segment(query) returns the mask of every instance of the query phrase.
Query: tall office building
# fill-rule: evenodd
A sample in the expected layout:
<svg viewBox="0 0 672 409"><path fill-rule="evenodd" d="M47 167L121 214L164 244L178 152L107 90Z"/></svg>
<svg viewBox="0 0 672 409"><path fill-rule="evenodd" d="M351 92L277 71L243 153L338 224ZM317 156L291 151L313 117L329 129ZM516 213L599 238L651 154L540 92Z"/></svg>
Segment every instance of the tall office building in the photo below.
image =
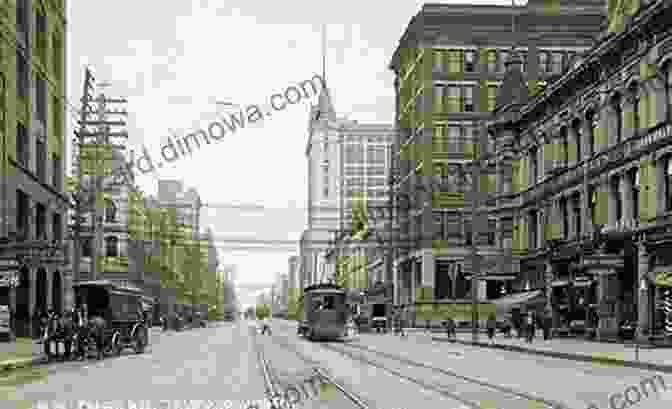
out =
<svg viewBox="0 0 672 409"><path fill-rule="evenodd" d="M531 0L523 7L484 5L425 4L411 20L389 64L395 75L397 137L394 146L394 170L402 184L395 193L400 211L400 240L410 245L402 247L396 263L401 272L399 285L402 302L423 299L449 299L464 298L470 294L471 259L469 246L477 239L486 261L496 258L495 243L498 226L494 217L480 228L490 233L477 238L472 236L472 223L465 195L471 188L471 168L467 165L475 156L474 139L480 130L476 127L495 107L498 88L502 81L511 47L515 44L523 59L522 70L530 94L535 95L561 75L579 55L593 45L604 21L604 2L593 0L553 1ZM512 280L513 276L503 276L492 269L492 275L479 282L479 298L488 298L488 280ZM495 167L494 162L481 177L482 190L494 191Z"/></svg>

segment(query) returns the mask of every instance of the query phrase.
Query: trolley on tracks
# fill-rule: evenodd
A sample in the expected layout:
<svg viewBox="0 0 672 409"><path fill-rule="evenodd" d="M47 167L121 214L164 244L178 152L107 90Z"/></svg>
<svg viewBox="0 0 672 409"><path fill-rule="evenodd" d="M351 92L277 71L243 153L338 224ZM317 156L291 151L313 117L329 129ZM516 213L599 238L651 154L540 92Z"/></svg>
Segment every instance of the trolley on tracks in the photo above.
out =
<svg viewBox="0 0 672 409"><path fill-rule="evenodd" d="M121 286L107 280L79 282L73 285L77 302L81 305L86 305L90 322L95 317L101 317L103 323L102 334L104 351L98 351L107 354L120 355L123 349L131 348L137 353L143 353L148 343L148 329L145 321L142 302L143 292L138 288L127 286Z"/></svg>
<svg viewBox="0 0 672 409"><path fill-rule="evenodd" d="M315 340L336 340L341 339L347 336L347 325L349 310L346 304L346 293L341 287L334 284L325 283L308 286L304 290L303 299L305 320L299 324L298 333L305 336L312 341Z"/></svg>

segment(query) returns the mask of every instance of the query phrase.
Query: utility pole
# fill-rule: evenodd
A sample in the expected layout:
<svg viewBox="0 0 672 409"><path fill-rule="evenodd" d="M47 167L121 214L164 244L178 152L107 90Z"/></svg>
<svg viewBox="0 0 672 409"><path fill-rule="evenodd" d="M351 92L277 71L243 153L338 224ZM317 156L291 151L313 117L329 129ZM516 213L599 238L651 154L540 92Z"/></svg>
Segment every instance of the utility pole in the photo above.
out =
<svg viewBox="0 0 672 409"><path fill-rule="evenodd" d="M76 156L73 157L75 163L76 169L74 173L77 185L73 186L74 190L72 194L75 210L74 221L73 276L74 282L80 281L80 272L82 245L81 235L83 214L85 205L84 201L86 196L84 195L82 181L82 154L81 150L85 143L85 138L86 124L88 120L94 85L95 80L92 73L89 68L86 68L83 86L83 95L81 99L80 122L79 132L76 132L76 145L72 147L77 149Z"/></svg>
<svg viewBox="0 0 672 409"><path fill-rule="evenodd" d="M103 213L105 208L104 193L107 187L104 183L106 178L112 175L112 154L115 149L125 150L125 144L113 144L111 138L128 138L127 132L110 133L110 126L126 126L126 121L112 121L107 119L107 115L127 115L127 111L107 111L108 104L120 103L127 104L127 99L111 99L100 93L97 99L97 121L91 121L84 119L80 122L81 127L90 126L98 127L97 131L90 133L83 130L79 133L81 143L79 154L81 163L82 157L86 158L89 172L93 174L93 187L89 203L93 205L93 209L80 209L80 211L91 211L92 215L91 223L94 237L93 259L91 265L90 280L96 280L98 275L102 271L103 224ZM126 178L126 184L132 183L132 179ZM125 172L125 163L120 171Z"/></svg>
<svg viewBox="0 0 672 409"><path fill-rule="evenodd" d="M472 342L477 344L479 336L478 319L479 321L478 306L478 286L481 276L481 257L478 250L478 245L481 239L482 232L487 232L487 215L485 221L481 211L481 207L488 192L481 192L481 173L488 147L487 131L482 123L479 132L478 140L474 145L475 160L471 161L472 169L472 190L471 194L472 212L472 244L471 248L472 258L472 277L471 281L472 299Z"/></svg>

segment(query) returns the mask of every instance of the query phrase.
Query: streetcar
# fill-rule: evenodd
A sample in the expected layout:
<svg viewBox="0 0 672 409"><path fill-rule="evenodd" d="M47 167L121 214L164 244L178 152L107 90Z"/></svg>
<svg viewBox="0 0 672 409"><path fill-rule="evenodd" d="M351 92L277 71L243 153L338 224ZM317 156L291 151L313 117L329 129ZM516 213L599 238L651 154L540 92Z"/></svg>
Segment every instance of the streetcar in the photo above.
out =
<svg viewBox="0 0 672 409"><path fill-rule="evenodd" d="M346 302L346 292L339 286L329 283L322 283L309 286L304 289L303 300L305 320L299 324L298 333L305 336L311 341L320 340L338 340L347 336L347 324L349 312Z"/></svg>

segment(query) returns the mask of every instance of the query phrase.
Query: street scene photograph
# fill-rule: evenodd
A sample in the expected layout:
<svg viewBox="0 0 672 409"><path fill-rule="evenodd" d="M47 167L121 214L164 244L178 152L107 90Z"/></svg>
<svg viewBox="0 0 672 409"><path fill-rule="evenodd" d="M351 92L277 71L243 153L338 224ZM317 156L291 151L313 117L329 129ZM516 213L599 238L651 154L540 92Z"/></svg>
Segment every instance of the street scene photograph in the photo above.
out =
<svg viewBox="0 0 672 409"><path fill-rule="evenodd" d="M388 1L142 0L0 0L0 409L672 409L672 0L408 0Z"/></svg>

